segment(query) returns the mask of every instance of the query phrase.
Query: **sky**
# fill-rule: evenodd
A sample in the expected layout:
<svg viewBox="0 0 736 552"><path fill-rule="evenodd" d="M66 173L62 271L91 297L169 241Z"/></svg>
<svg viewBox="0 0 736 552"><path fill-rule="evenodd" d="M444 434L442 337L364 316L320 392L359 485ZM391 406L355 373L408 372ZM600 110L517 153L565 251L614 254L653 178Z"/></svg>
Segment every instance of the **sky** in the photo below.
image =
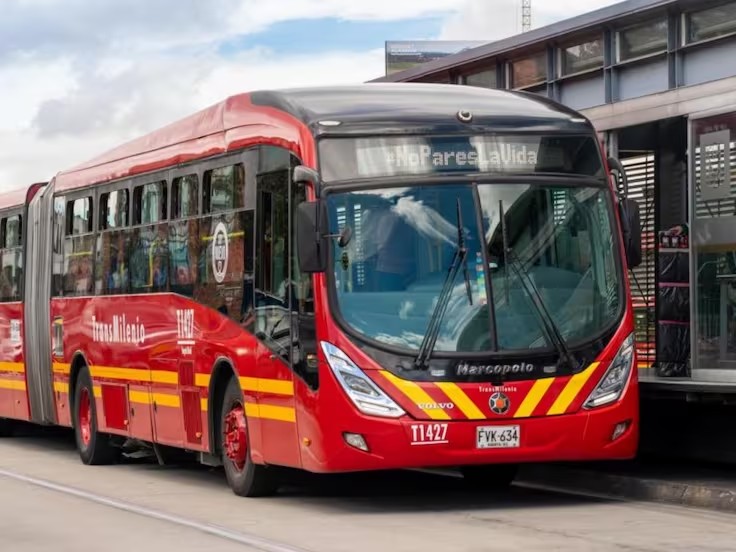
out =
<svg viewBox="0 0 736 552"><path fill-rule="evenodd" d="M24 187L33 182L49 180L56 174L119 144L153 130L232 95L254 89L359 83L384 75L384 41L436 39L494 41L520 31L520 0L0 0L0 191ZM533 0L533 27L538 27L617 2L610 0Z"/></svg>

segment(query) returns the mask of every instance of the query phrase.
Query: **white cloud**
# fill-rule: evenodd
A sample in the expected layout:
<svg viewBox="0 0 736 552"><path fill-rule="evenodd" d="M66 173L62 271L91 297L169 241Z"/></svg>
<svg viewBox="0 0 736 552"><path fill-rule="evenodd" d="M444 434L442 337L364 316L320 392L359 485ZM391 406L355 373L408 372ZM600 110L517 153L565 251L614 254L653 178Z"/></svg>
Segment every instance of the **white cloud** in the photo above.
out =
<svg viewBox="0 0 736 552"><path fill-rule="evenodd" d="M128 65L119 59L103 62L100 70L78 76L74 85L61 88L58 95L47 93L39 96L18 120L28 117L28 125L9 128L0 119L0 190L23 186L31 182L50 179L57 171L71 167L120 143L164 125L233 94L264 88L283 88L310 85L347 84L364 82L382 73L384 66L383 49L365 52L336 52L320 55L278 56L269 52L252 50L226 60L210 54L188 60L163 56ZM25 80L24 87L4 94L6 106L20 102L26 90L43 84L43 70ZM29 108L35 102L36 112Z"/></svg>
<svg viewBox="0 0 736 552"><path fill-rule="evenodd" d="M55 174L127 140L161 126L238 92L264 88L364 82L384 73L383 51L335 51L318 54L282 55L256 48L225 59L216 50L223 41L266 29L275 22L332 17L347 20L399 20L437 14L448 15L440 38L492 40L515 33L519 0L269 0L49 0L1 0L4 13L0 19L0 79L3 100L0 104L0 191L51 178ZM534 25L537 26L612 2L604 0L549 0L534 3ZM294 41L317 41L306 24L303 34L294 37Z"/></svg>
<svg viewBox="0 0 736 552"><path fill-rule="evenodd" d="M462 5L448 19L441 32L441 38L449 40L477 40L489 42L514 35L521 32L521 0L463 0ZM618 0L556 0L532 1L532 27L536 28L548 25L557 21L575 16L617 3Z"/></svg>

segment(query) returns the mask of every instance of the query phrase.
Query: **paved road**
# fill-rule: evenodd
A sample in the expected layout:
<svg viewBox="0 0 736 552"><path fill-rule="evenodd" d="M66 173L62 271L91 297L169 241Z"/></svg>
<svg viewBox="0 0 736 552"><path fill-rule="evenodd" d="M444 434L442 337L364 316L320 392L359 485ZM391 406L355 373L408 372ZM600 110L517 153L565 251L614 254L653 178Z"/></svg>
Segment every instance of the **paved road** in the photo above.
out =
<svg viewBox="0 0 736 552"><path fill-rule="evenodd" d="M469 552L518 550L552 552L664 551L736 551L736 516L653 504L620 502L519 487L495 496L464 492L454 479L420 474L401 474L300 478L278 498L240 499L228 491L222 472L195 466L163 467L145 462L103 467L85 467L79 461L68 433L0 440L0 535L3 551L20 552L80 550L80 546L104 545L106 550L207 550L228 552L232 550L306 551L448 551Z"/></svg>

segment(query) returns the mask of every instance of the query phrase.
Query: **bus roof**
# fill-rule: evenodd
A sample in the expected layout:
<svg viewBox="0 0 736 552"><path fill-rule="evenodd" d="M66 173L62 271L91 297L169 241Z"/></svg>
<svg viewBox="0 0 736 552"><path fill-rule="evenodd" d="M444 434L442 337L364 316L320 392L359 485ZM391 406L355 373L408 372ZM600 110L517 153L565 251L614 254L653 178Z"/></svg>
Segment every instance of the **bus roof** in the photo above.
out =
<svg viewBox="0 0 736 552"><path fill-rule="evenodd" d="M272 143L289 147L302 155L312 136L371 132L376 134L439 131L487 131L493 128L506 131L532 129L538 131L568 129L591 132L590 124L576 112L549 99L530 93L486 89L466 86L420 83L368 83L350 86L322 87L253 92L233 96L178 121L121 145L56 176L56 189L63 191L145 173L204 157L235 150L268 139ZM470 124L459 122L457 115L460 110L470 111L474 117ZM339 122L339 125L324 125L325 121Z"/></svg>
<svg viewBox="0 0 736 552"><path fill-rule="evenodd" d="M25 204L29 188L30 187L24 187L2 192L0 192L0 210L3 210L21 206Z"/></svg>
<svg viewBox="0 0 736 552"><path fill-rule="evenodd" d="M316 133L338 133L363 132L368 125L382 132L405 132L404 126L458 125L457 113L461 110L472 111L476 122L491 120L496 123L502 120L513 119L514 124L521 127L528 126L531 119L536 124L563 124L573 118L581 118L580 114L563 105L538 95L531 93L444 84L422 83L368 83L360 85L316 88L306 88L276 91L258 91L251 94L253 103L279 109L299 119ZM322 126L319 121L339 121L339 126Z"/></svg>

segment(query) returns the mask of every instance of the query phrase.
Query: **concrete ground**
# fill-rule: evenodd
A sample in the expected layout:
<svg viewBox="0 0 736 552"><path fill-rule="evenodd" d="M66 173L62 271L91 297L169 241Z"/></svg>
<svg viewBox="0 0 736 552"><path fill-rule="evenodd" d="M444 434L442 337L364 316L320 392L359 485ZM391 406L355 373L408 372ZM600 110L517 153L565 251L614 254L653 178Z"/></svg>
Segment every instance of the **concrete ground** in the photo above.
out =
<svg viewBox="0 0 736 552"><path fill-rule="evenodd" d="M299 477L280 496L264 499L242 499L228 491L222 472L197 466L164 467L141 462L97 468L81 465L68 432L47 433L0 440L0 533L2 551L77 550L81 547L104 546L106 550L264 550L277 552L330 551L545 551L727 551L736 550L736 517L732 514L645 502L627 502L517 486L496 496L466 491L452 478L410 472L333 477Z"/></svg>

